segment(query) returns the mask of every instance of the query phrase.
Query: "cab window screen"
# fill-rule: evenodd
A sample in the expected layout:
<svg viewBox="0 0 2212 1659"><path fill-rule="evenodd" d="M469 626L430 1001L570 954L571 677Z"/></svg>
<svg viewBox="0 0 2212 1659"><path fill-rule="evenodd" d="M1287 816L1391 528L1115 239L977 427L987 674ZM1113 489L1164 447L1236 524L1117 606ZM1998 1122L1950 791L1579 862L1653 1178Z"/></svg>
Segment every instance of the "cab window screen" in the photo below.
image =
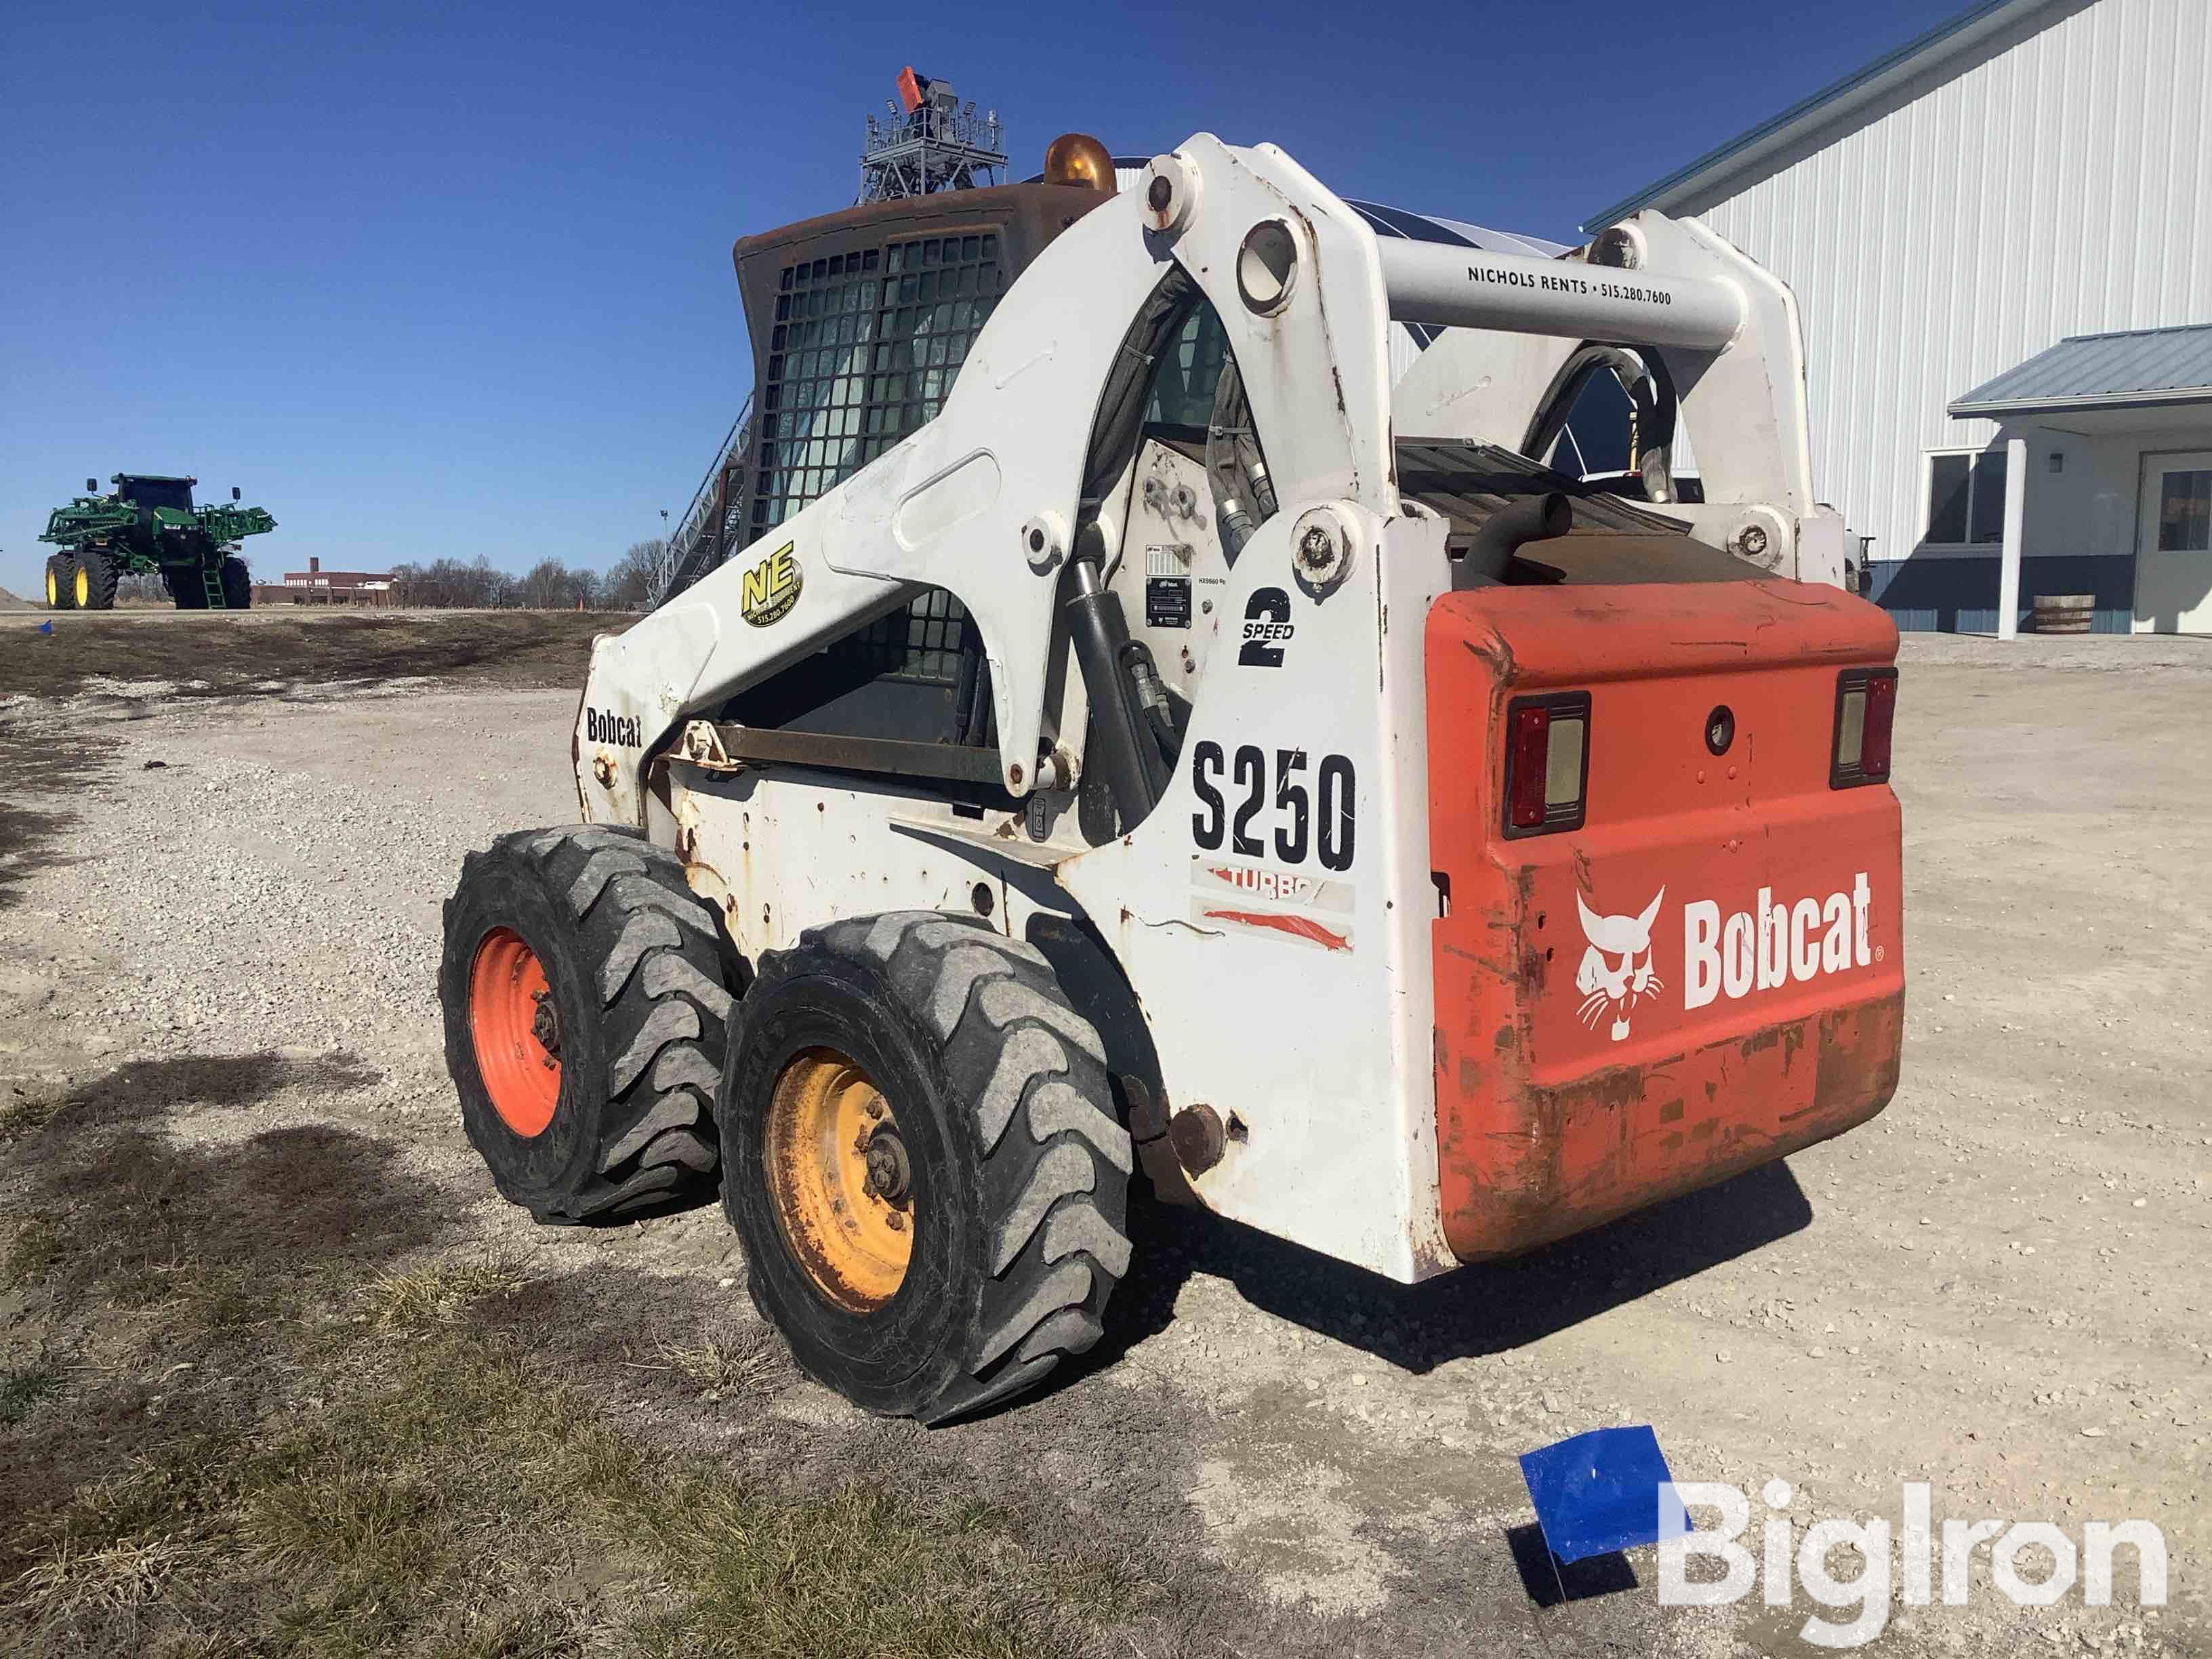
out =
<svg viewBox="0 0 2212 1659"><path fill-rule="evenodd" d="M123 500L135 505L189 511L192 507L191 487L180 482L167 481L131 481L120 487Z"/></svg>
<svg viewBox="0 0 2212 1659"><path fill-rule="evenodd" d="M1168 426L1203 430L1211 420L1216 389L1228 352L1226 334L1211 305L1199 304L1156 363L1144 416L1147 426Z"/></svg>
<svg viewBox="0 0 2212 1659"><path fill-rule="evenodd" d="M993 230L912 238L875 249L796 262L781 271L760 400L750 531L757 539L936 416L1006 283L1000 237Z"/></svg>
<svg viewBox="0 0 2212 1659"><path fill-rule="evenodd" d="M797 261L781 270L760 397L748 539L758 539L939 414L973 344L1009 280L998 232L981 229L902 239L882 247ZM831 646L805 672L788 674L780 693L753 699L749 722L933 741L973 741L981 731L975 687L988 710L988 679L975 627L952 595L935 589Z"/></svg>

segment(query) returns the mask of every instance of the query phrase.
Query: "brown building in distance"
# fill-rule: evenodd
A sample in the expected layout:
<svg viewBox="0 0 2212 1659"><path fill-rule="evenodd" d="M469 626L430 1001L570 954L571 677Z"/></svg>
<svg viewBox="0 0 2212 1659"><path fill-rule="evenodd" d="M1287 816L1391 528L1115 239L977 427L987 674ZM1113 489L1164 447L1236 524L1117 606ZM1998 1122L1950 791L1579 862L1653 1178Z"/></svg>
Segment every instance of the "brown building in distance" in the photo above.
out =
<svg viewBox="0 0 2212 1659"><path fill-rule="evenodd" d="M319 558L311 556L307 571L286 573L282 584L256 584L252 601L257 605L286 604L386 605L396 603L395 579L391 572L323 571Z"/></svg>

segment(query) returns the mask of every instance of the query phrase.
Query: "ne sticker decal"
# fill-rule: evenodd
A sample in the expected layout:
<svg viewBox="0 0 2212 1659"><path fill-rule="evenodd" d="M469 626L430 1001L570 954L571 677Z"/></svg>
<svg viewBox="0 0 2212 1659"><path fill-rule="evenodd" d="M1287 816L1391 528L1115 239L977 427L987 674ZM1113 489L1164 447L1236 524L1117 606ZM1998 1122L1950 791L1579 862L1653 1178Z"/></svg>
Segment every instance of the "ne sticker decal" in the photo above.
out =
<svg viewBox="0 0 2212 1659"><path fill-rule="evenodd" d="M803 572L793 556L795 543L787 543L743 573L740 611L746 623L763 628L781 620L796 605L803 587Z"/></svg>

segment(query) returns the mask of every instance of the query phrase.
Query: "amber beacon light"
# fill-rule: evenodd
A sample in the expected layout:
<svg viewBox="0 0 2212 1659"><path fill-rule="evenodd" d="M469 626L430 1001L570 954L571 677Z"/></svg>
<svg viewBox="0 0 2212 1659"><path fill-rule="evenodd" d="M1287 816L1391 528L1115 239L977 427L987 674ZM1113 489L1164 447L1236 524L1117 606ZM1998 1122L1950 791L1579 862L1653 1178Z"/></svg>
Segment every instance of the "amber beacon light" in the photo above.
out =
<svg viewBox="0 0 2212 1659"><path fill-rule="evenodd" d="M1087 134L1068 133L1054 139L1046 150L1043 175L1046 183L1084 186L1110 195L1116 191L1116 175L1111 155L1101 142Z"/></svg>

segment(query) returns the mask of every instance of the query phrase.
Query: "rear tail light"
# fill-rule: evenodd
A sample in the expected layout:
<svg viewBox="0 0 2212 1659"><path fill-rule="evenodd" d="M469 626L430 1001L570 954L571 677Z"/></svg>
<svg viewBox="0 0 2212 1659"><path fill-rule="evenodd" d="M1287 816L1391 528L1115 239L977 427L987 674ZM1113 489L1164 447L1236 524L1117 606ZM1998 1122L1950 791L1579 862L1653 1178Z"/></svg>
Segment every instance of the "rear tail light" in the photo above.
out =
<svg viewBox="0 0 2212 1659"><path fill-rule="evenodd" d="M1897 676L1894 668L1846 670L1838 676L1831 772L1831 787L1840 788L1886 781L1890 775Z"/></svg>
<svg viewBox="0 0 2212 1659"><path fill-rule="evenodd" d="M1511 838L1579 829L1583 824L1588 771L1590 696L1585 691L1514 699L1509 706L1506 729L1504 835Z"/></svg>

